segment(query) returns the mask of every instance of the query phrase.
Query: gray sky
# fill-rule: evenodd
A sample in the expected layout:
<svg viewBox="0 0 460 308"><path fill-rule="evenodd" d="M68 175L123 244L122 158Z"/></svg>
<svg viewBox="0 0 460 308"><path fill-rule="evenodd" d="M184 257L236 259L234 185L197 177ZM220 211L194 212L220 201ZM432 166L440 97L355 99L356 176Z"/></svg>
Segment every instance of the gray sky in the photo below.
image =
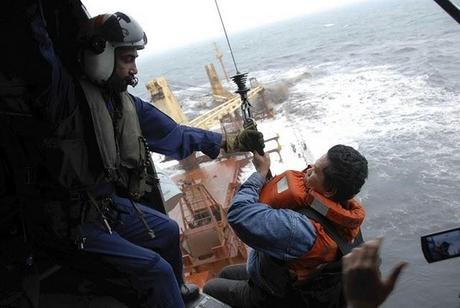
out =
<svg viewBox="0 0 460 308"><path fill-rule="evenodd" d="M158 52L199 41L224 35L222 29L214 0L82 0L92 17L102 13L112 13L119 11L126 13L137 20L147 34L150 43L146 46L146 52ZM218 0L220 10L229 34L266 24L310 13L322 11L355 2L361 2L365 0Z"/></svg>

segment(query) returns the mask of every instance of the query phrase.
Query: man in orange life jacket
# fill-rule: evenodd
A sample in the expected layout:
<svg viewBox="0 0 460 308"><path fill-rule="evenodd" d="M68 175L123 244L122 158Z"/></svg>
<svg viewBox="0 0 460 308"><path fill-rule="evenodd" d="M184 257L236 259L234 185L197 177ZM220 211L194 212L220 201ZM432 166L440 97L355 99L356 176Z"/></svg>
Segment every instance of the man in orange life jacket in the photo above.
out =
<svg viewBox="0 0 460 308"><path fill-rule="evenodd" d="M340 259L341 254L337 244L325 230L322 225L299 212L299 208L315 205L315 210L321 213L347 242L352 242L358 234L365 215L364 209L353 197L359 192L368 175L367 160L357 151L350 146L336 145L317 161L302 172L288 171L265 183L270 164L269 155L261 156L255 153L253 162L256 170L241 187L228 211L228 221L241 240L252 248L248 257L247 264L234 265L224 268L219 277L208 282L203 291L232 306L239 307L268 307L305 306L300 295L293 295L292 286L301 285L308 282L313 273L326 264Z"/></svg>

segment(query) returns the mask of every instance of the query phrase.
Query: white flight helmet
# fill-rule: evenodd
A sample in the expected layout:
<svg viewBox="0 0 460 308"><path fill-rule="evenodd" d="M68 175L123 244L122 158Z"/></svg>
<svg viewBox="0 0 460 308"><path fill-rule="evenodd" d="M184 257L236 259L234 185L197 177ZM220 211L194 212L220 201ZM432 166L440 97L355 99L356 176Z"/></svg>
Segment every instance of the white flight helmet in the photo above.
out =
<svg viewBox="0 0 460 308"><path fill-rule="evenodd" d="M89 20L82 28L79 39L82 45L81 56L80 60L84 72L91 81L99 85L105 85L115 69L115 49L119 47L134 47L138 49L143 49L147 42L146 34L137 22L126 14L117 11L116 13L99 15Z"/></svg>

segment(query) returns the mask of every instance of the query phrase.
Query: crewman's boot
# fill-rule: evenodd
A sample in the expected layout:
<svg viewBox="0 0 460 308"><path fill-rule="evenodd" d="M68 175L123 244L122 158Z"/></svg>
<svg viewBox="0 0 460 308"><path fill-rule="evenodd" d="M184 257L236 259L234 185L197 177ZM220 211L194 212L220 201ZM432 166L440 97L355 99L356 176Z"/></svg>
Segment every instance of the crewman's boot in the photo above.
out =
<svg viewBox="0 0 460 308"><path fill-rule="evenodd" d="M188 302L189 301L197 298L199 294L199 288L195 284L191 284L183 283L180 289L182 298L183 298L184 302Z"/></svg>

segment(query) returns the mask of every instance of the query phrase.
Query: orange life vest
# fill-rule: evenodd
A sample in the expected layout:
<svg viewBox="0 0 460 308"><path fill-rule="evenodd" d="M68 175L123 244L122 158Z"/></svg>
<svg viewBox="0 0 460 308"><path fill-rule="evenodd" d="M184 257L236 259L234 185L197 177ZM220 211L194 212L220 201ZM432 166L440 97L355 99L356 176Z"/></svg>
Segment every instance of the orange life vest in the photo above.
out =
<svg viewBox="0 0 460 308"><path fill-rule="evenodd" d="M268 205L274 208L280 208L299 209L303 207L310 206L316 211L330 221L341 237L350 243L355 239L359 232L360 228L365 216L364 208L355 199L351 199L343 206L339 203L331 200L319 193L305 186L304 178L305 172L308 168L301 172L297 171L289 170L275 177L264 185L260 193L259 201ZM329 235L321 224L314 220L310 219L316 231L316 238L312 247L306 254L295 260L288 262L288 267L297 274L298 281L306 280L320 265L338 260L340 256L340 251L337 244Z"/></svg>
<svg viewBox="0 0 460 308"><path fill-rule="evenodd" d="M285 208L294 209L303 207L307 204L309 204L313 201L313 197L309 193L304 181L305 173L311 167L310 165L302 171L288 170L274 177L264 185L259 194L259 201L268 205L273 208Z"/></svg>

